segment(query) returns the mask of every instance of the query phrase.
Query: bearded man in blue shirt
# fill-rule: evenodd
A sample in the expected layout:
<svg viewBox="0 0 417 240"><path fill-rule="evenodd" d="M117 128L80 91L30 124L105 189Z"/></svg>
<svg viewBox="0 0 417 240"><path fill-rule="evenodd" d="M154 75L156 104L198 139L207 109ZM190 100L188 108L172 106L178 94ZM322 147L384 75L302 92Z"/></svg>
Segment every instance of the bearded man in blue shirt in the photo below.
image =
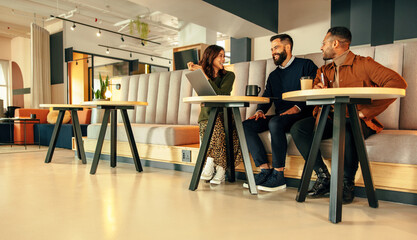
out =
<svg viewBox="0 0 417 240"><path fill-rule="evenodd" d="M285 34L279 34L270 38L272 57L277 68L269 75L264 92L262 96L271 98L270 103L257 105L257 112L247 120L243 122L248 148L257 167L260 167L261 172L255 176L255 182L259 190L271 192L286 188L286 184L284 176L284 172L287 147L287 141L286 134L294 123L301 119L311 115L312 109L303 102L293 102L282 100L282 94L291 91L300 90L300 78L304 76L310 76L313 80L316 75L317 67L311 60L307 59L297 58L292 55L293 41L289 35ZM265 148L258 134L269 130L271 135L272 159L272 165L269 164ZM264 115L274 102L275 110L275 115ZM242 185L247 188L249 184L245 183Z"/></svg>

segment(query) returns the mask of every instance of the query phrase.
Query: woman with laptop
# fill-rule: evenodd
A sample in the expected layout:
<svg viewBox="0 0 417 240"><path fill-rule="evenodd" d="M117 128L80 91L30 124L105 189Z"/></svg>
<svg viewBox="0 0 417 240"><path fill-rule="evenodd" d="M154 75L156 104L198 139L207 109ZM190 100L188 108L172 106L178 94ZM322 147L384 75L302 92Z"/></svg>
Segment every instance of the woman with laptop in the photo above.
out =
<svg viewBox="0 0 417 240"><path fill-rule="evenodd" d="M223 65L225 61L225 52L222 47L215 45L211 45L205 49L202 59L201 59L197 65L192 62L187 62L188 69L192 71L200 69L202 70L217 95L230 95L235 78L235 73L225 70ZM217 118L215 124L207 155L207 160L205 166L201 175L201 179L208 181L213 184L219 184L225 180L225 171L227 166L224 121L223 115L221 112ZM198 119L200 131L200 138L202 139L207 126L210 109L209 107L201 107L201 111ZM233 148L235 159L235 166L241 161L242 157L236 130L234 127L233 132Z"/></svg>

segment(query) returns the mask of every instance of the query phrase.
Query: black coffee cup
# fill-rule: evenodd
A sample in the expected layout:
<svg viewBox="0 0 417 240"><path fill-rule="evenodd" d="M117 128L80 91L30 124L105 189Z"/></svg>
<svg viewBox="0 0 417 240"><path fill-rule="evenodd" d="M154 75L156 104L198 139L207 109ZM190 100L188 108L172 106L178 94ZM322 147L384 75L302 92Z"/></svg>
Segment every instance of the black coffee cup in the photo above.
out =
<svg viewBox="0 0 417 240"><path fill-rule="evenodd" d="M36 119L36 114L30 114L30 118L32 119Z"/></svg>
<svg viewBox="0 0 417 240"><path fill-rule="evenodd" d="M260 94L261 88L257 85L248 85L247 84L246 89L245 95L248 96L258 96L259 92Z"/></svg>

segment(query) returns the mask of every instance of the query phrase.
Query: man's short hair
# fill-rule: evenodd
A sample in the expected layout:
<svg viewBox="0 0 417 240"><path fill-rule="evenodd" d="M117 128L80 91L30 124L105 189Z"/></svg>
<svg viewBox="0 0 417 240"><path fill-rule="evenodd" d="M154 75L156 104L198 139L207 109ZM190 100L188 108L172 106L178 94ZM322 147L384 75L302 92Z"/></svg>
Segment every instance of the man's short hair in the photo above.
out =
<svg viewBox="0 0 417 240"><path fill-rule="evenodd" d="M328 34L329 33L333 36L335 36L346 41L350 44L351 42L352 37L351 33L349 29L345 27L337 26L338 27L333 27L328 30Z"/></svg>
<svg viewBox="0 0 417 240"><path fill-rule="evenodd" d="M279 34L274 36L273 35L270 39L270 42L274 41L276 39L280 39L281 42L287 41L290 45L291 47L291 52L293 48L293 39L287 34Z"/></svg>

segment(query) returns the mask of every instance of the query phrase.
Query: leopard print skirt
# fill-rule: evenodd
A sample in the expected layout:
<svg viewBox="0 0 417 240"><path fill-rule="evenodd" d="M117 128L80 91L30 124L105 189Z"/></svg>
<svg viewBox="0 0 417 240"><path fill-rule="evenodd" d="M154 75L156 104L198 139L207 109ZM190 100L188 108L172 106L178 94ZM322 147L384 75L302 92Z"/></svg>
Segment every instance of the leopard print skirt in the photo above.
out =
<svg viewBox="0 0 417 240"><path fill-rule="evenodd" d="M224 121L223 114L220 113L217 117L213 131L212 137L211 139L206 157L212 157L215 164L227 169L227 158L225 137L224 126ZM242 161L242 155L235 125L233 120L233 143L234 163L236 167ZM205 131L207 127L208 120L200 121L199 126L200 140L202 143L203 136Z"/></svg>

